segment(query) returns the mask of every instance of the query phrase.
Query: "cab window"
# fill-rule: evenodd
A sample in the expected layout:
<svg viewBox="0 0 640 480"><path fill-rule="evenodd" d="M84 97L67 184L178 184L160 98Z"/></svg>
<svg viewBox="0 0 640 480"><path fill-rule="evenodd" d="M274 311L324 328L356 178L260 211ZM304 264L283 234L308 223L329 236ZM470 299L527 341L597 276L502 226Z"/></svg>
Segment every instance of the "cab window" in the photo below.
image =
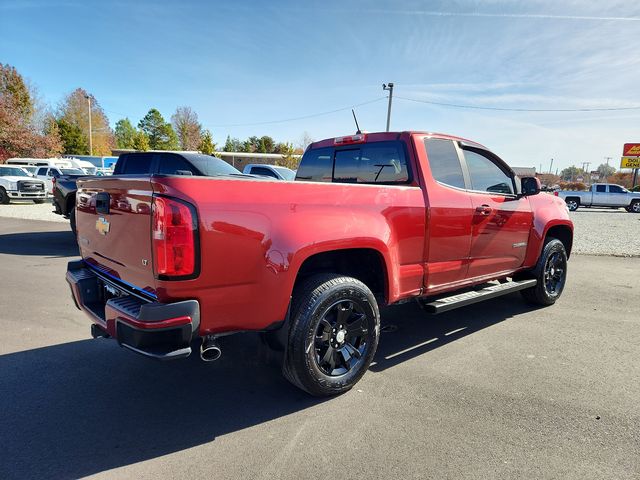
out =
<svg viewBox="0 0 640 480"><path fill-rule="evenodd" d="M463 151L470 177L472 189L478 191L484 191L492 193L505 194L514 194L513 179L506 173L490 158L475 151L465 149Z"/></svg>
<svg viewBox="0 0 640 480"><path fill-rule="evenodd" d="M606 185L597 185L596 188L596 192L599 193L605 193L606 191Z"/></svg>

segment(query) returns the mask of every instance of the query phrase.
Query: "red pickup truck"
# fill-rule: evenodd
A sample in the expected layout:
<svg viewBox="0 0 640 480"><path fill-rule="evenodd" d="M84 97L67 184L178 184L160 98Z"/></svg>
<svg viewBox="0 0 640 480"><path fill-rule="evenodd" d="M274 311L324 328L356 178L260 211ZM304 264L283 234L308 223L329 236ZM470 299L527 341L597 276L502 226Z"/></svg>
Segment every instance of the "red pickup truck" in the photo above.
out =
<svg viewBox="0 0 640 480"><path fill-rule="evenodd" d="M537 178L518 178L506 163L480 144L452 136L420 132L358 134L315 142L304 153L295 181L285 182L232 173L209 176L129 174L79 179L77 198L77 237L83 260L69 263L67 277L77 306L91 316L93 336L112 337L129 350L158 359L184 358L198 347L203 360L214 360L222 354L218 338L240 331L259 331L284 351L283 372L292 383L314 395L330 395L348 390L363 376L376 352L380 329L379 306L417 299L429 312L438 313L518 290L532 303L551 305L559 298L565 285L574 229L563 200L541 193Z"/></svg>

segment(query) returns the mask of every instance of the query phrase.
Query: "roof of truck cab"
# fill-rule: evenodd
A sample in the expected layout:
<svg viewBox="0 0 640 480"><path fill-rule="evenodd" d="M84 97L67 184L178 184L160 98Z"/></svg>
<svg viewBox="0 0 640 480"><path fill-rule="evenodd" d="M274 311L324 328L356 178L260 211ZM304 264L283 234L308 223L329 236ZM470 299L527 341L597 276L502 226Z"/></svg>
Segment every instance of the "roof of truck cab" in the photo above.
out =
<svg viewBox="0 0 640 480"><path fill-rule="evenodd" d="M363 142L354 143L354 145L371 142L398 140L401 136L406 134L411 135L423 135L438 138L448 139L461 142L466 145L478 148L486 149L488 148L479 143L465 138L443 133L424 131L408 131L386 132L365 132L367 131L361 133L366 135L366 140ZM310 144L308 148L320 148L324 147L335 146L335 138L343 138L340 136L321 140ZM344 136L355 135L357 134L348 134Z"/></svg>

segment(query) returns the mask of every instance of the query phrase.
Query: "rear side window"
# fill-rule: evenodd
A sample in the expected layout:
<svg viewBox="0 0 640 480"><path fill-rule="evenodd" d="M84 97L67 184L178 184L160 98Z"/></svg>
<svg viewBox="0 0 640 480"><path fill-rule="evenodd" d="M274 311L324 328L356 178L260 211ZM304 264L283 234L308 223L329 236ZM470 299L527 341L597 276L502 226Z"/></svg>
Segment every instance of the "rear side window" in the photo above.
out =
<svg viewBox="0 0 640 480"><path fill-rule="evenodd" d="M320 182L332 182L333 156L333 148L322 148L309 150L305 153L298 169L296 176L296 180Z"/></svg>
<svg viewBox="0 0 640 480"><path fill-rule="evenodd" d="M159 169L158 173L168 175L197 175L199 174L193 166L182 158L176 155L164 154L160 158Z"/></svg>
<svg viewBox="0 0 640 480"><path fill-rule="evenodd" d="M266 176L274 178L279 178L273 171L267 168L263 167L252 167L250 173L255 175Z"/></svg>
<svg viewBox="0 0 640 480"><path fill-rule="evenodd" d="M427 138L425 141L429 165L433 176L436 181L443 184L464 189L465 183L463 173L458 154L453 141L445 139Z"/></svg>
<svg viewBox="0 0 640 480"><path fill-rule="evenodd" d="M600 193L605 193L606 191L606 186L604 185L597 185L596 187L596 191Z"/></svg>
<svg viewBox="0 0 640 480"><path fill-rule="evenodd" d="M114 174L149 174L151 169L153 155L147 154L128 154L120 157L114 170Z"/></svg>
<svg viewBox="0 0 640 480"><path fill-rule="evenodd" d="M474 151L468 150L464 150L464 155L468 168L473 190L504 194L513 194L513 183L511 178L489 158Z"/></svg>

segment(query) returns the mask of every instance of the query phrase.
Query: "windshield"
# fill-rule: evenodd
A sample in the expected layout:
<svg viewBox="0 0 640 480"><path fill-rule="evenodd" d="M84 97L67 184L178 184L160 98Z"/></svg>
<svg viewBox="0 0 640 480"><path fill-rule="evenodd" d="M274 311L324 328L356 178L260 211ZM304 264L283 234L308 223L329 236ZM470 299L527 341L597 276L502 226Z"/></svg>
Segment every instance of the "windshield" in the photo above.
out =
<svg viewBox="0 0 640 480"><path fill-rule="evenodd" d="M65 168L61 169L62 174L67 175L86 175L84 174L86 173L79 169L69 168Z"/></svg>
<svg viewBox="0 0 640 480"><path fill-rule="evenodd" d="M0 167L0 176L18 176L23 177L28 175L22 168L16 167Z"/></svg>
<svg viewBox="0 0 640 480"><path fill-rule="evenodd" d="M276 166L272 167L279 172L285 180L289 181L293 181L295 179L296 173L290 169L285 167Z"/></svg>

